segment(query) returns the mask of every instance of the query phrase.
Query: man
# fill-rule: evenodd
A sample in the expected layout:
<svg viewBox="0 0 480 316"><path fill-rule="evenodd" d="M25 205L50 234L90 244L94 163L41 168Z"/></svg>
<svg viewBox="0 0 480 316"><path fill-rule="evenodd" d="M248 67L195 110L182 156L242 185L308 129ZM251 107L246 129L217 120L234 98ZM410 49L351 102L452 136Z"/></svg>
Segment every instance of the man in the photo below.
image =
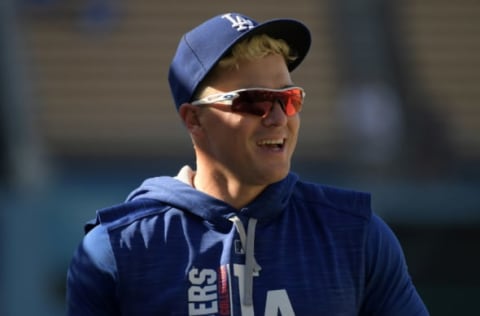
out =
<svg viewBox="0 0 480 316"><path fill-rule="evenodd" d="M310 46L310 32L301 22L288 19L273 20L260 24L241 14L229 13L214 17L187 33L181 40L170 68L169 80L176 107L192 139L196 156L196 169L184 166L176 177L160 177L148 179L121 204L98 212L96 221L86 227L87 233L74 256L68 273L67 294L68 315L261 315L429 315L411 282L400 246L389 228L370 209L370 195L300 181L290 170L290 162L297 141L304 91L293 83L290 74L303 60Z"/></svg>

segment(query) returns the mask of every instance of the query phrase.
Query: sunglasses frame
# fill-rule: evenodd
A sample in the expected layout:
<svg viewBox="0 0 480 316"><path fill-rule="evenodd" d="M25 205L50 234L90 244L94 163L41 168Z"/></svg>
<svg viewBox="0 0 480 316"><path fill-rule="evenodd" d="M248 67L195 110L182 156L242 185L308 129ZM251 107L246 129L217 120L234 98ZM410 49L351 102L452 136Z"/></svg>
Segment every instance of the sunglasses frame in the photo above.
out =
<svg viewBox="0 0 480 316"><path fill-rule="evenodd" d="M242 92L251 91L258 91L278 93L286 92L287 91L297 89L301 91L302 105L305 97L305 92L303 88L296 86L292 86L280 89L260 88L260 87L240 89L222 93L213 94L192 102L191 104L197 106L216 104L222 104L232 106L235 99L239 97ZM270 112L268 111L262 114L256 114L252 112L246 111L233 111L236 113L247 113L258 116L263 116ZM301 105L299 110L292 114L288 114L283 105L282 110L289 116L293 116L301 111Z"/></svg>

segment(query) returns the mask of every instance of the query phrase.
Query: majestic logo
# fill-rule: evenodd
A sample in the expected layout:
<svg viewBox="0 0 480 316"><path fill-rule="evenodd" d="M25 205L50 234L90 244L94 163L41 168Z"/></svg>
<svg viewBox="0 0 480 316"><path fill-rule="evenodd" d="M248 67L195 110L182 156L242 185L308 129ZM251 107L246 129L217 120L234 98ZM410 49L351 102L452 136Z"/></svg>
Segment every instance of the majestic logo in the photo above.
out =
<svg viewBox="0 0 480 316"><path fill-rule="evenodd" d="M232 28L234 28L239 32L241 32L254 28L254 22L250 20L239 15L234 15L230 13L222 15L222 18L229 20L231 23Z"/></svg>

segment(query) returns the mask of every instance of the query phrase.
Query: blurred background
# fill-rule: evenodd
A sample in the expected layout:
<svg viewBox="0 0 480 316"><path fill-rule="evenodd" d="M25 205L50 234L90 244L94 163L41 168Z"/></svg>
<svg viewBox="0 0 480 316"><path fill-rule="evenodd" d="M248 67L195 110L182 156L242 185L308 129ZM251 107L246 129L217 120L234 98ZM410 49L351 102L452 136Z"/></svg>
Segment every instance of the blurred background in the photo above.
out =
<svg viewBox="0 0 480 316"><path fill-rule="evenodd" d="M306 180L372 192L374 209L391 225L402 243L414 282L433 315L480 315L480 131L480 2L476 0L297 0L236 1L233 5L229 1L77 0L2 0L0 6L0 316L63 315L65 274L69 261L83 234L82 224L95 216L95 210L121 202L145 177L174 174L185 164L193 164L193 153L188 136L175 111L166 80L170 60L183 33L211 16L230 11L242 12L259 20L281 17L292 17L304 21L312 30L313 42L311 52L303 64L292 74L294 81L306 89L307 97L302 116L301 136L292 169Z"/></svg>

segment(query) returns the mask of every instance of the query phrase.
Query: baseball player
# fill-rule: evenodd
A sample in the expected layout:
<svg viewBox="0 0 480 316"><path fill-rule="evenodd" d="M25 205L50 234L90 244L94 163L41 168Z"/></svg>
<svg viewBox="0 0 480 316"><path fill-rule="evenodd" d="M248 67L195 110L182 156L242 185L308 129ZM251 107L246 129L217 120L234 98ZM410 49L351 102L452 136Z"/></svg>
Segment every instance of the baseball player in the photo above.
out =
<svg viewBox="0 0 480 316"><path fill-rule="evenodd" d="M410 278L401 246L388 226L371 210L369 194L302 181L289 167L296 146L305 91L292 81L291 72L299 66L309 50L311 39L310 32L302 22L290 19L277 19L259 23L243 14L227 13L209 19L183 36L170 66L169 81L176 109L192 140L196 159L195 167L184 166L175 177L164 176L147 179L120 204L98 211L95 220L85 226L86 233L71 261L67 279L67 313L72 316L109 315L329 315L425 316L429 315Z"/></svg>

